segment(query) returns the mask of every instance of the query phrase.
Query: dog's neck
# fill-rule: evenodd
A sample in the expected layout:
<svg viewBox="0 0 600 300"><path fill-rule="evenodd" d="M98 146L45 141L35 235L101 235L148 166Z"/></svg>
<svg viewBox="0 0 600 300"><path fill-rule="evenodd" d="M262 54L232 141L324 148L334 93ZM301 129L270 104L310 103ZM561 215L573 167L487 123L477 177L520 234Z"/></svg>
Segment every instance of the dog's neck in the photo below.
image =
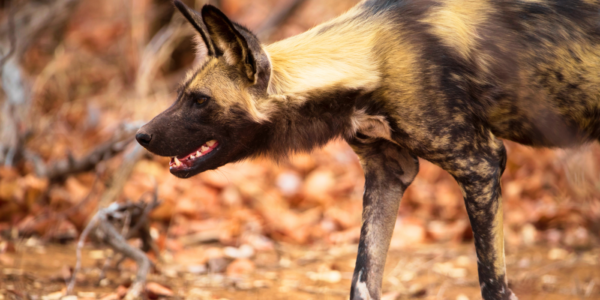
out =
<svg viewBox="0 0 600 300"><path fill-rule="evenodd" d="M361 107L371 95L359 89L339 88L326 90L318 90L301 95L277 96L271 96L268 101L270 110L268 120L262 124L263 131L260 135L260 140L256 146L260 153L276 159L284 157L291 152L306 152L323 145L335 138L350 139L357 133L357 127L354 120Z"/></svg>
<svg viewBox="0 0 600 300"><path fill-rule="evenodd" d="M263 47L270 61L272 71L269 86L269 95L279 95L302 94L310 91L340 87L348 89L374 89L379 85L381 80L380 63L377 59L377 53L373 47L385 32L385 25L380 20L357 17L361 10L352 10L344 15L316 27L303 33Z"/></svg>
<svg viewBox="0 0 600 300"><path fill-rule="evenodd" d="M268 123L265 127L269 132L265 134L267 140L262 145L271 156L276 157L284 156L290 151L307 151L324 144L336 137L350 138L354 136L361 125L356 123L357 115L364 118L366 101L382 84L382 66L384 62L373 47L378 39L385 39L389 34L388 26L377 19L356 18L356 12L351 11L331 22L325 23L299 35L274 43L263 48L269 59L271 71L268 89L268 98L257 103L257 110L263 114Z"/></svg>

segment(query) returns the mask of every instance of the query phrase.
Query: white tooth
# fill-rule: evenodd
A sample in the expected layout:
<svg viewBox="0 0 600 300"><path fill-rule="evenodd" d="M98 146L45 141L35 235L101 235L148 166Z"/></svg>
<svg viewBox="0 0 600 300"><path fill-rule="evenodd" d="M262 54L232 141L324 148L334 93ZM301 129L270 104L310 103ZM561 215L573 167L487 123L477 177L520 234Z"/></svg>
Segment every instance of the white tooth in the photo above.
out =
<svg viewBox="0 0 600 300"><path fill-rule="evenodd" d="M197 151L196 154L197 157L199 157L203 154L199 151Z"/></svg>
<svg viewBox="0 0 600 300"><path fill-rule="evenodd" d="M202 153L203 152L204 152L210 149L208 148L210 147L202 146L201 148Z"/></svg>
<svg viewBox="0 0 600 300"><path fill-rule="evenodd" d="M217 142L215 140L211 140L211 141L206 142L206 146L207 144L210 148L211 147Z"/></svg>
<svg viewBox="0 0 600 300"><path fill-rule="evenodd" d="M182 164L178 159L176 156L174 159L177 166L180 166Z"/></svg>
<svg viewBox="0 0 600 300"><path fill-rule="evenodd" d="M194 157L196 156L192 155L190 157L192 160L196 158Z"/></svg>

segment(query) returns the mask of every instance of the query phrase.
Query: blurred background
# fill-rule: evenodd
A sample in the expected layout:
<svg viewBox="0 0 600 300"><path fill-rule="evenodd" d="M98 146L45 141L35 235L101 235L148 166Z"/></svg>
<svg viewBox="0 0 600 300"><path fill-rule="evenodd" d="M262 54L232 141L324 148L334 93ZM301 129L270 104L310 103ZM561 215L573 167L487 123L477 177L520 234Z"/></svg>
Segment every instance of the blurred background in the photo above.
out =
<svg viewBox="0 0 600 300"><path fill-rule="evenodd" d="M360 230L364 177L356 156L344 141L335 141L312 153L294 155L279 164L263 159L233 164L182 181L169 174L167 159L150 155L131 140L138 127L173 103L179 82L196 61L193 30L166 0L0 0L0 69L1 74L0 123L0 299L62 299L116 299L127 297L143 274L142 296L154 299L347 299ZM506 142L509 158L502 181L509 284L521 299L600 299L600 148L596 144L569 150L534 149ZM402 199L385 274L383 299L480 299L471 229L458 185L445 171L423 160L419 174ZM210 0L232 19L254 31L265 44L300 33L349 9L358 2L353 0ZM124 260L106 224L117 229L131 249L143 248L152 263L148 270L132 260ZM207 1L183 1L199 10Z"/></svg>

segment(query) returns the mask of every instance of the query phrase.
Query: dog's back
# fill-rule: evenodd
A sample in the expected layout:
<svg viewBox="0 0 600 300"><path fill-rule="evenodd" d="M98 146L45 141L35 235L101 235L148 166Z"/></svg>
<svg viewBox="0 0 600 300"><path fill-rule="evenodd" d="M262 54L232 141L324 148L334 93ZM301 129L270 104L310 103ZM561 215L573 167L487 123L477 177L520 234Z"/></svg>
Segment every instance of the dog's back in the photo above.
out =
<svg viewBox="0 0 600 300"><path fill-rule="evenodd" d="M330 42L321 46L330 49L333 43L341 53L331 53L339 59L340 55L355 63L356 79L348 79L345 88L365 88L364 81L381 81L367 106L372 105L373 99L380 101L391 121L393 138L420 147L438 146L445 143L450 147L462 141L456 137L462 126L483 126L491 129L495 136L534 146L567 146L600 138L600 6L598 1L570 0L514 0L502 1L480 0L453 0L439 1L423 0L379 1L369 0L361 3L344 17L322 25L312 31L313 39L298 37L301 41L313 40L318 42L319 36ZM314 56L303 56L306 60L326 56L318 53Z"/></svg>

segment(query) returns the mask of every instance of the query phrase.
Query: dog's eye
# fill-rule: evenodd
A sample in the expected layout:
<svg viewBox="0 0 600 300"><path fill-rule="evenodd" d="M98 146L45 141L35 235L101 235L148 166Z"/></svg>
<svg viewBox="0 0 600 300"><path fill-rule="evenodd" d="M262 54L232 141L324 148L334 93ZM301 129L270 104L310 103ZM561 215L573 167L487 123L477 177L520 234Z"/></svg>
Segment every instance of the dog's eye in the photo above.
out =
<svg viewBox="0 0 600 300"><path fill-rule="evenodd" d="M208 101L208 97L198 97L196 100L196 104L199 105L201 105L207 102Z"/></svg>

